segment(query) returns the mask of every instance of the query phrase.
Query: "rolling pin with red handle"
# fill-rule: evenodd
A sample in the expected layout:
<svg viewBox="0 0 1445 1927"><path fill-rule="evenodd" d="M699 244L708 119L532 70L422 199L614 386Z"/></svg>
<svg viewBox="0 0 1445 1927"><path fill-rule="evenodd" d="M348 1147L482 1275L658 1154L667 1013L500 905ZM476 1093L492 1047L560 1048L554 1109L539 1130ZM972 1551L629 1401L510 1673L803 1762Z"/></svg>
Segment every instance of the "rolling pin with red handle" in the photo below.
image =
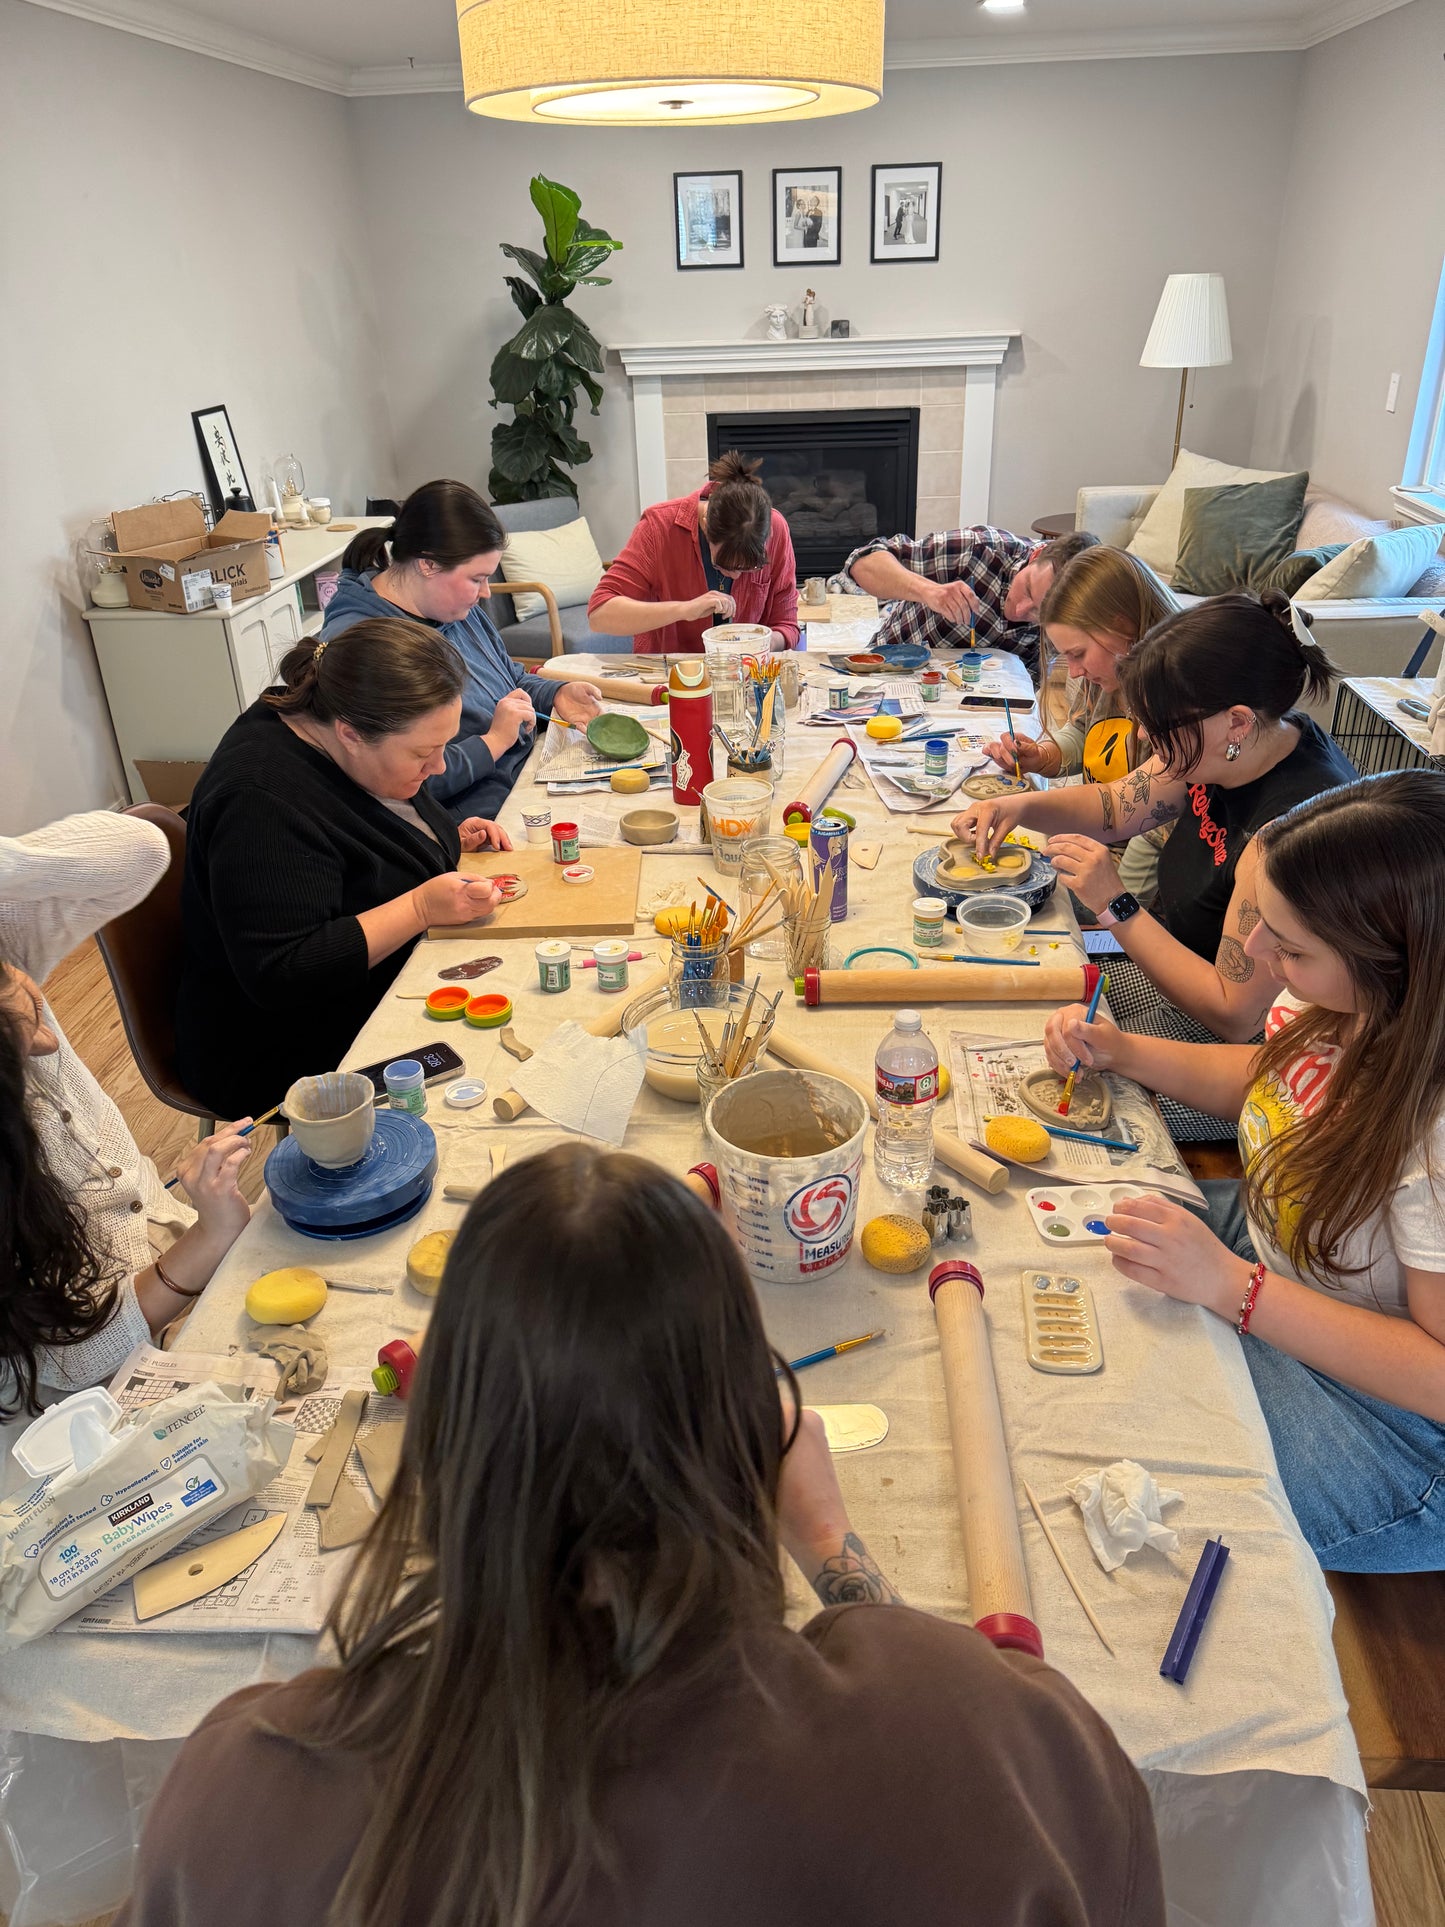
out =
<svg viewBox="0 0 1445 1927"><path fill-rule="evenodd" d="M554 666L550 661L543 664L537 673L545 680L559 682L587 681L600 690L604 698L644 706L658 706L668 701L666 679L653 683L642 679L602 676L596 669ZM565 662L565 658L555 659L558 666Z"/></svg>
<svg viewBox="0 0 1445 1927"><path fill-rule="evenodd" d="M784 806L782 822L799 821L811 822L856 757L857 749L850 737L838 738L803 787L798 798Z"/></svg>
<svg viewBox="0 0 1445 1927"><path fill-rule="evenodd" d="M1088 1001L1100 973L1097 964L1022 966L963 963L930 971L926 979L910 968L806 970L803 977L804 1002L810 1008L828 1004L889 1004L905 1007L951 1003L1026 1001L1060 1004Z"/></svg>

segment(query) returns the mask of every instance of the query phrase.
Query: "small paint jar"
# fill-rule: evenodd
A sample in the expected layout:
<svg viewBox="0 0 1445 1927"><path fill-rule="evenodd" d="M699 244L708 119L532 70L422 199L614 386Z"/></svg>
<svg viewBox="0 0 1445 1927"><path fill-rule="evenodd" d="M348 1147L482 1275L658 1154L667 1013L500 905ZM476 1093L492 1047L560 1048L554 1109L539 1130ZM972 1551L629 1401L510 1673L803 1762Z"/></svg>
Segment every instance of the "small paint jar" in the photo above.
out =
<svg viewBox="0 0 1445 1927"><path fill-rule="evenodd" d="M571 984L571 946L558 938L540 942L536 945L534 953L537 963L541 991L549 994L567 991Z"/></svg>
<svg viewBox="0 0 1445 1927"><path fill-rule="evenodd" d="M531 845L546 845L551 840L551 812L549 808L541 811L523 812L522 819L527 843Z"/></svg>
<svg viewBox="0 0 1445 1927"><path fill-rule="evenodd" d="M617 992L629 988L629 944L626 939L599 939L593 946L598 991Z"/></svg>
<svg viewBox="0 0 1445 1927"><path fill-rule="evenodd" d="M426 1015L436 1021L453 1021L463 1018L471 994L463 984L447 984L429 993L425 1001Z"/></svg>
<svg viewBox="0 0 1445 1927"><path fill-rule="evenodd" d="M926 671L919 678L920 694L924 703L938 703L941 697L943 677L939 671Z"/></svg>
<svg viewBox="0 0 1445 1927"><path fill-rule="evenodd" d="M845 682L829 683L827 691L829 710L840 711L848 708L850 699L849 685Z"/></svg>
<svg viewBox="0 0 1445 1927"><path fill-rule="evenodd" d="M574 822L554 823L551 827L551 836L554 862L561 864L576 863L580 852L579 828Z"/></svg>
<svg viewBox="0 0 1445 1927"><path fill-rule="evenodd" d="M981 665L981 656L976 652L967 652L959 657L960 674L964 685L977 685L980 679Z"/></svg>
<svg viewBox="0 0 1445 1927"><path fill-rule="evenodd" d="M427 1104L424 1068L418 1060L402 1058L384 1066L383 1077L390 1109L408 1112L417 1116L425 1115Z"/></svg>
<svg viewBox="0 0 1445 1927"><path fill-rule="evenodd" d="M913 943L918 948L940 948L945 940L948 906L944 898L920 897L913 900Z"/></svg>
<svg viewBox="0 0 1445 1927"><path fill-rule="evenodd" d="M925 774L933 776L946 776L948 768L949 750L948 740L944 738L930 738L925 741L924 750L924 766Z"/></svg>

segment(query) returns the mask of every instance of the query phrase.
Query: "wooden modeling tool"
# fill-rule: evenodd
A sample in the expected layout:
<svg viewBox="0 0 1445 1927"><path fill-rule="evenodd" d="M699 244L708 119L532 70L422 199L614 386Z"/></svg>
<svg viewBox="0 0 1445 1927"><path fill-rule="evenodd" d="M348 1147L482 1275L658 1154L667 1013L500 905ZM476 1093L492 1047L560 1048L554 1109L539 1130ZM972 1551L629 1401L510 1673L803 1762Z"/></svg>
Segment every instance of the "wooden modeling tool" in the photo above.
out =
<svg viewBox="0 0 1445 1927"><path fill-rule="evenodd" d="M202 1597L236 1578L274 1543L285 1526L288 1516L284 1511L271 1514L257 1523L200 1546L184 1550L137 1573L132 1580L135 1614L143 1622Z"/></svg>
<svg viewBox="0 0 1445 1927"><path fill-rule="evenodd" d="M1082 1591L1076 1577L1043 1513L1039 1501L1026 1480L1021 1480L1022 1488L1048 1544L1069 1586L1090 1624L1111 1657L1116 1657L1115 1651Z"/></svg>
<svg viewBox="0 0 1445 1927"><path fill-rule="evenodd" d="M304 1503L309 1507L326 1507L333 1500L365 1408L366 1394L360 1390L348 1390L343 1395L337 1417L329 1433Z"/></svg>
<svg viewBox="0 0 1445 1927"><path fill-rule="evenodd" d="M1077 1056L1066 1080L1058 1107L1059 1115L1068 1116L1077 1079L1082 1067L1082 1059ZM1107 986L1107 973L1103 973L1093 987L1087 1007L1085 1023L1090 1024L1094 1021L1100 999Z"/></svg>
<svg viewBox="0 0 1445 1927"><path fill-rule="evenodd" d="M607 1012L582 1027L591 1035L601 1037L615 1036L620 1031L625 1008L666 984L668 973L665 967L644 978L633 990L629 998L618 998ZM531 1108L519 1092L509 1089L498 1094L493 1100L493 1111L498 1118L511 1123Z"/></svg>
<svg viewBox="0 0 1445 1927"><path fill-rule="evenodd" d="M975 1629L1000 1647L1022 1650L1043 1658L1043 1641L1034 1619L984 1310L982 1278L973 1266L955 1259L936 1266L929 1278L942 1360L971 1609Z"/></svg>

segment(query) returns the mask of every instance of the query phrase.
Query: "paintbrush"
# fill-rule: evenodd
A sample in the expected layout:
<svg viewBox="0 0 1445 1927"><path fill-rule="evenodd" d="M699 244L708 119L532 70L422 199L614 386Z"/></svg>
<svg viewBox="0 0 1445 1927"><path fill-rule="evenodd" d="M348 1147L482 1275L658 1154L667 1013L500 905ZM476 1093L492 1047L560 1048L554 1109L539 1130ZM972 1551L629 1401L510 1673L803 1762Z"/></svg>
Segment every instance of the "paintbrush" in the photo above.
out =
<svg viewBox="0 0 1445 1927"><path fill-rule="evenodd" d="M1003 701L1007 727L1009 735L1013 738L1015 745L1013 757L1013 772L1016 780L1021 779L1021 770L1017 750L1017 743L1009 700L1005 695Z"/></svg>
<svg viewBox="0 0 1445 1927"><path fill-rule="evenodd" d="M1058 1109L1059 1115L1068 1116L1078 1074L1082 1066L1082 1058L1076 1057L1073 1067L1066 1079ZM1094 1020L1101 996L1107 987L1108 979L1107 973L1101 973L1094 987L1087 1009L1085 1023L1090 1025Z"/></svg>
<svg viewBox="0 0 1445 1927"><path fill-rule="evenodd" d="M263 1113L249 1124L241 1128L237 1135L241 1137L249 1136L259 1126L268 1122L280 1112L282 1103L278 1103ZM163 1188L169 1190L181 1181L179 1172L166 1182Z"/></svg>
<svg viewBox="0 0 1445 1927"><path fill-rule="evenodd" d="M1043 1128L1050 1136L1123 1151L1138 1151L1141 1147L1132 1141L1114 1140L1105 1137L1070 1129L1044 1124Z"/></svg>

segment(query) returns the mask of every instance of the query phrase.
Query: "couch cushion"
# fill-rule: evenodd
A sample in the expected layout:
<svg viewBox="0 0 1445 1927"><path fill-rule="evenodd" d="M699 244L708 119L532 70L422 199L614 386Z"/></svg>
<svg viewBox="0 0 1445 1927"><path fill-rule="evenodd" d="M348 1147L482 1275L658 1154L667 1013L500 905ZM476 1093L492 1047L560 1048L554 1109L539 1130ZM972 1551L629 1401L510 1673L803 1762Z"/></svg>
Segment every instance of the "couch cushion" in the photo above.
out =
<svg viewBox="0 0 1445 1927"><path fill-rule="evenodd" d="M562 632L564 653L622 654L629 655L633 652L633 638L598 634L590 630L584 605L559 610L559 621ZM511 657L545 658L551 655L550 627L544 614L523 623L498 624L499 632Z"/></svg>
<svg viewBox="0 0 1445 1927"><path fill-rule="evenodd" d="M1437 524L1408 526L1355 540L1299 589L1301 599L1311 601L1409 596L1416 582L1436 560L1445 528Z"/></svg>
<svg viewBox="0 0 1445 1927"><path fill-rule="evenodd" d="M1347 545L1339 543L1308 550L1297 550L1286 557L1263 578L1252 585L1259 593L1270 588L1293 598L1301 586L1316 574Z"/></svg>
<svg viewBox="0 0 1445 1927"><path fill-rule="evenodd" d="M1173 588L1196 594L1213 595L1253 588L1292 552L1303 509L1307 470L1264 482L1237 482L1185 490Z"/></svg>
<svg viewBox="0 0 1445 1927"><path fill-rule="evenodd" d="M1254 470L1219 462L1181 449L1173 470L1150 507L1127 550L1144 561L1167 582L1172 582L1186 490L1232 483L1249 483L1279 479L1283 472Z"/></svg>
<svg viewBox="0 0 1445 1927"><path fill-rule="evenodd" d="M1349 504L1322 491L1312 488L1307 491L1305 509L1297 539L1299 550L1305 551L1328 545L1346 545L1364 536L1385 532L1389 526L1388 521L1369 517Z"/></svg>
<svg viewBox="0 0 1445 1927"><path fill-rule="evenodd" d="M543 581L552 591L561 609L587 603L603 574L603 564L586 518L578 515L557 528L510 532L501 559L502 574L507 581ZM541 596L523 593L512 597L519 621L525 621L545 610Z"/></svg>

